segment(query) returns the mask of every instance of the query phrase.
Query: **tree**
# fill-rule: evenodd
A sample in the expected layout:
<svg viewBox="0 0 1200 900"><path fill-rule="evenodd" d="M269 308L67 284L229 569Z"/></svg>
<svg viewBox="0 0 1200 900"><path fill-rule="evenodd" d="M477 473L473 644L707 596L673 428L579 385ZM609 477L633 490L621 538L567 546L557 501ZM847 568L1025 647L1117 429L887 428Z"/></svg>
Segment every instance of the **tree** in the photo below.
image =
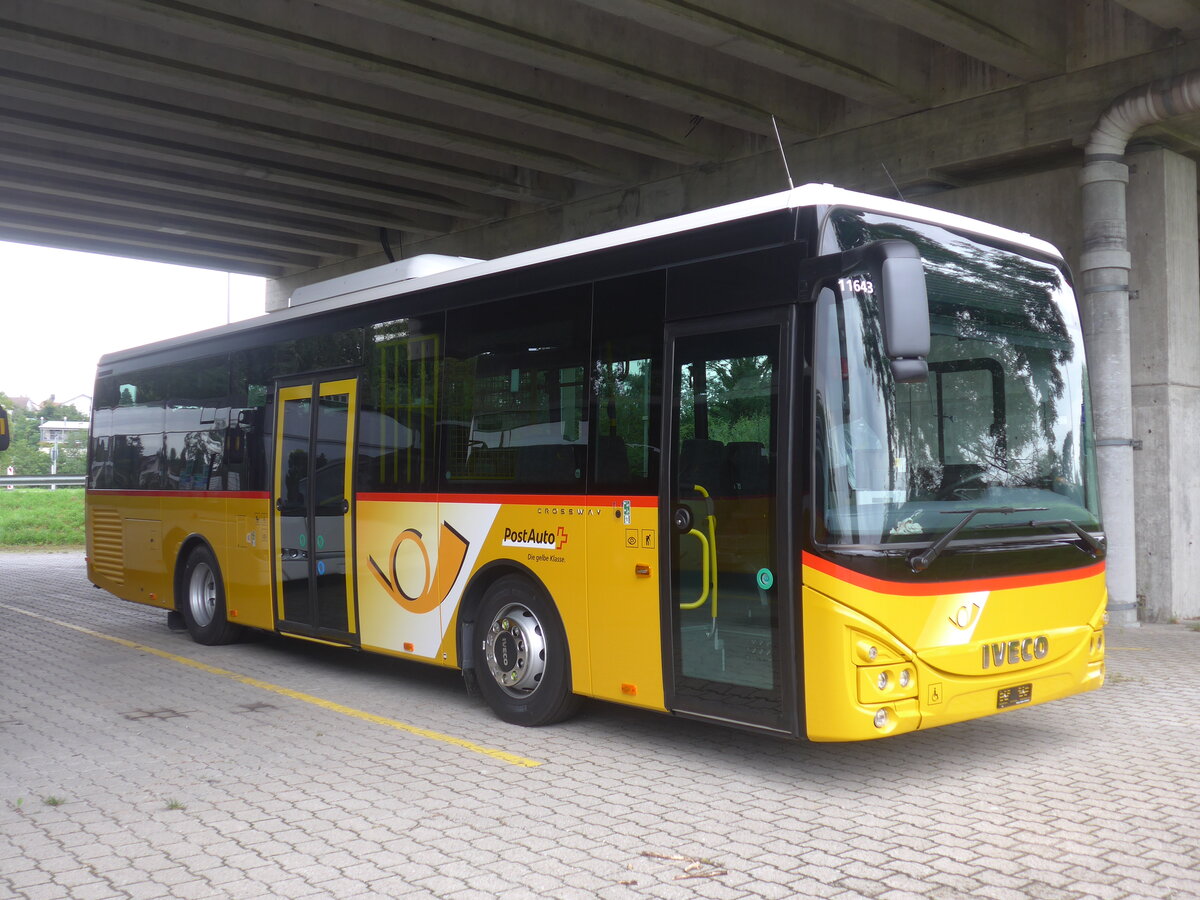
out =
<svg viewBox="0 0 1200 900"><path fill-rule="evenodd" d="M88 417L78 410L74 405L57 403L53 395L40 405L38 414L44 421L87 421Z"/></svg>
<svg viewBox="0 0 1200 900"><path fill-rule="evenodd" d="M21 408L15 408L7 395L0 393L0 404L10 412L10 449L0 453L0 473L6 473L10 465L18 475L39 475L50 474L50 457L38 449L39 436L38 417Z"/></svg>

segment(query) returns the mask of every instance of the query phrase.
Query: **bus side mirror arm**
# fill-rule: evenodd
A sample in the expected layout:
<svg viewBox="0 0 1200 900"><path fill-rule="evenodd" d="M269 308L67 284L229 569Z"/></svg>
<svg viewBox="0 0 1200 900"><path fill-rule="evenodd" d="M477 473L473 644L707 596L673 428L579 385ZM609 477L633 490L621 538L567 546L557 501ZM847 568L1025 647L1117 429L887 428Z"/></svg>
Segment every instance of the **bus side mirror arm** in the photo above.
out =
<svg viewBox="0 0 1200 900"><path fill-rule="evenodd" d="M831 282L851 277L865 278L869 285L868 290L876 296L882 322L885 355L890 359L894 379L898 383L922 383L929 373L927 359L930 349L930 322L924 270L919 251L911 242L895 239L872 242L847 251L814 260L817 265L811 279L813 298Z"/></svg>

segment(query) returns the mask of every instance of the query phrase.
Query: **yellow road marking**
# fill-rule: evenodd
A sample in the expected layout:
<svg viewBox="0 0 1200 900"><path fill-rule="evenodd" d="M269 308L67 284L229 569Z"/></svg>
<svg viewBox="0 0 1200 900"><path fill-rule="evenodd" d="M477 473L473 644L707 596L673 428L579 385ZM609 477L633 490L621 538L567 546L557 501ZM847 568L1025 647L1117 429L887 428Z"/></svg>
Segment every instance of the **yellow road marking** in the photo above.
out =
<svg viewBox="0 0 1200 900"><path fill-rule="evenodd" d="M327 710L425 738L456 746L488 757L522 767L538 767L541 762L511 753L483 746L467 740L349 707L311 695L228 670L206 664L197 660L177 655L149 646L5 604L0 604L1 608L153 655L211 674L227 678L237 682L317 706Z"/></svg>

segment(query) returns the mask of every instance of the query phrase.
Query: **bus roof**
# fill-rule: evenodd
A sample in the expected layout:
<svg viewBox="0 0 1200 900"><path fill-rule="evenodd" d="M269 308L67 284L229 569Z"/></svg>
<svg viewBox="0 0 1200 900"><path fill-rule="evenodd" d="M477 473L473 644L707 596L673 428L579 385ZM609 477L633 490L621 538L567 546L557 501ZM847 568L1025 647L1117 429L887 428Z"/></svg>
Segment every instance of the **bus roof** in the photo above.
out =
<svg viewBox="0 0 1200 900"><path fill-rule="evenodd" d="M265 324L305 317L394 296L570 258L766 214L805 207L847 207L926 222L1023 247L1059 260L1062 254L1051 244L1032 236L964 216L906 202L814 183L777 193L483 261L444 256L430 257L430 263L419 256L304 286L291 296L288 309L139 347L107 353L99 359L101 366L215 337L238 334Z"/></svg>

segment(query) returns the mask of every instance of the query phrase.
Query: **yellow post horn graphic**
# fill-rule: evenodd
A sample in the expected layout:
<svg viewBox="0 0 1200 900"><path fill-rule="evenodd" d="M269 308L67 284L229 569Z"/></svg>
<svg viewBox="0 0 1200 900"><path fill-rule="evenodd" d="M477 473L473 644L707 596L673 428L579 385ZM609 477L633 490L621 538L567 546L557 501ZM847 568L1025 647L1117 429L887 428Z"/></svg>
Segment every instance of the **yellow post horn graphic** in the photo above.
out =
<svg viewBox="0 0 1200 900"><path fill-rule="evenodd" d="M439 537L436 569L431 568L429 555L421 533L415 529L406 529L397 536L390 551L390 579L372 556L368 557L374 576L388 594L403 608L417 614L425 613L435 609L445 600L450 588L456 580L464 562L470 542L443 520ZM413 542L420 551L423 563L423 582L419 592L413 596L403 589L397 568L397 564L400 548L406 542Z"/></svg>

